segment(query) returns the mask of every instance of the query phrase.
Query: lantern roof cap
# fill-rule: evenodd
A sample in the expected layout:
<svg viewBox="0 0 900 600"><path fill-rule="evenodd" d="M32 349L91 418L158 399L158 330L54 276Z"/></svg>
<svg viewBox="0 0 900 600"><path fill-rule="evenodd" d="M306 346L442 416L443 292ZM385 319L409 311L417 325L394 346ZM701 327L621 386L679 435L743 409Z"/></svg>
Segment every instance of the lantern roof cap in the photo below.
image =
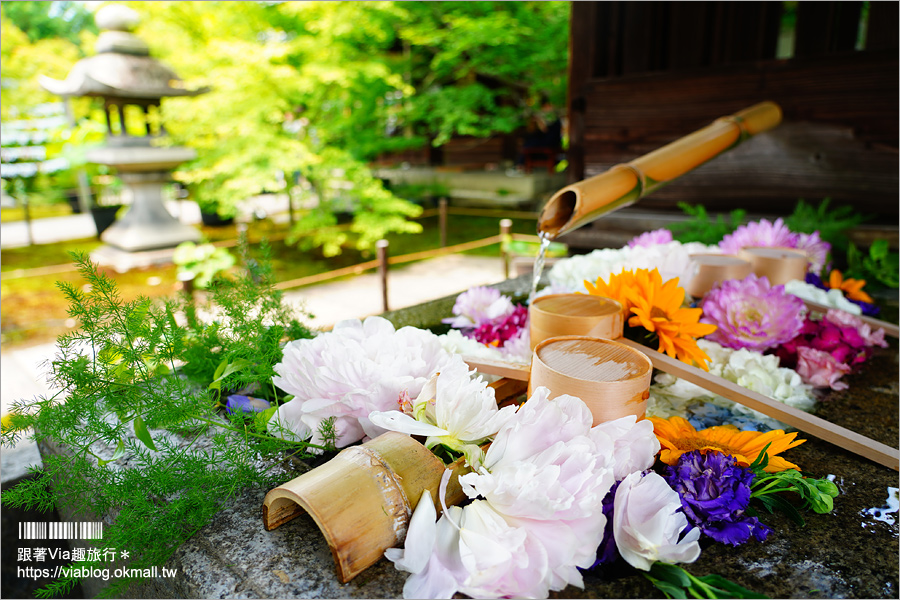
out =
<svg viewBox="0 0 900 600"><path fill-rule="evenodd" d="M103 30L98 38L96 48L97 54L78 61L70 71L65 80L59 80L44 76L38 78L42 87L53 94L65 97L76 97L89 96L138 100L151 100L174 96L193 96L208 92L210 87L188 90L174 71L151 56L147 44L130 31L140 22L139 14L127 6L111 4L98 10L94 20Z"/></svg>

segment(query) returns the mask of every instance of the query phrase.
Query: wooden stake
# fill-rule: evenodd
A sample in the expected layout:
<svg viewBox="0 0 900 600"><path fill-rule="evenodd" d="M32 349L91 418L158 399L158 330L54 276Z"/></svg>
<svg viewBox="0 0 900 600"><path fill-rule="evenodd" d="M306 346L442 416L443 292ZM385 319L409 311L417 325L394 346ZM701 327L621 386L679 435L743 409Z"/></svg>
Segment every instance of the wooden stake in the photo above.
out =
<svg viewBox="0 0 900 600"><path fill-rule="evenodd" d="M501 250L504 268L504 279L509 279L510 265L510 253L508 247L511 233L512 223L512 219L501 219L500 224Z"/></svg>
<svg viewBox="0 0 900 600"><path fill-rule="evenodd" d="M440 247L443 248L447 246L447 229L448 207L448 202L446 198L443 197L439 199L439 221Z"/></svg>
<svg viewBox="0 0 900 600"><path fill-rule="evenodd" d="M389 312L387 272L388 274L388 241L384 239L376 241L379 278L380 278L383 304L383 312Z"/></svg>

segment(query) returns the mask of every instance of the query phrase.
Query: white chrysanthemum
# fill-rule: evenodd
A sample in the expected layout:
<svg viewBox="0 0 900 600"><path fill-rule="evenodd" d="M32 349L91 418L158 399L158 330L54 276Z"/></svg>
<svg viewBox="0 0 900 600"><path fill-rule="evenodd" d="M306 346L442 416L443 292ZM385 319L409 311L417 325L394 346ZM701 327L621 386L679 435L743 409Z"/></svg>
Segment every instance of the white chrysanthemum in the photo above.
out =
<svg viewBox="0 0 900 600"><path fill-rule="evenodd" d="M747 349L733 350L700 338L698 345L710 358L710 373L795 408L809 412L815 407L816 401L810 385L804 384L797 371L779 366L778 356L761 354ZM687 405L697 399L727 408L737 415L742 415L775 429L784 429L786 425L768 416L711 392L697 385L666 373L659 373L650 388L650 397L647 410L647 415L665 418L675 415L683 416Z"/></svg>
<svg viewBox="0 0 900 600"><path fill-rule="evenodd" d="M396 408L401 392L407 392L411 398L417 396L425 383L433 374L459 360L441 347L436 334L409 326L396 330L390 322L380 317L370 317L363 322L350 320L338 323L332 331L307 340L296 340L285 345L282 361L273 367L277 374L273 379L274 384L295 398L279 407L269 422L269 431L275 435L287 435L298 439L321 443L319 427L325 419L333 417L337 438L336 447L344 447L367 436L374 437L385 431L368 421L368 413Z"/></svg>
<svg viewBox="0 0 900 600"><path fill-rule="evenodd" d="M579 255L557 261L548 274L549 282L558 288L564 288L571 292L586 292L584 281L595 282L599 276L608 281L610 274L618 274L624 270L645 269L659 269L664 281L677 277L681 286L685 287L695 274L696 266L690 259L690 254L707 253L721 253L718 247L693 242L685 244L674 241L664 244L660 244L647 247L625 247L618 249L600 249L584 255Z"/></svg>
<svg viewBox="0 0 900 600"><path fill-rule="evenodd" d="M791 280L784 284L785 291L789 294L796 296L802 299L845 311L855 315L861 315L862 311L861 307L846 299L841 290L837 289L824 290L814 285L798 280Z"/></svg>

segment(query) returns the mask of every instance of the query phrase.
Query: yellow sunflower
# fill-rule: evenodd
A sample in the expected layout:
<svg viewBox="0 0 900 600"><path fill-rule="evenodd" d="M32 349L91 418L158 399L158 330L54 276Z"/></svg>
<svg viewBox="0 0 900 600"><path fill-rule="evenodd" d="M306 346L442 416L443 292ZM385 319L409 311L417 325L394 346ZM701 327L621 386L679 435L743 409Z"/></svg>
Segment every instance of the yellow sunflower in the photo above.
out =
<svg viewBox="0 0 900 600"><path fill-rule="evenodd" d="M626 298L625 291L634 285L635 275L633 271L623 271L617 275L611 273L608 284L601 276L597 278L594 284L586 280L584 282L585 287L590 295L600 296L618 301L622 305L626 315L631 311L632 303Z"/></svg>
<svg viewBox="0 0 900 600"><path fill-rule="evenodd" d="M858 280L851 278L844 278L841 271L835 269L831 271L827 284L829 288L842 290L847 298L868 303L874 303L874 301L867 293L861 290L866 285L866 280Z"/></svg>
<svg viewBox="0 0 900 600"><path fill-rule="evenodd" d="M733 456L739 465L746 467L753 463L765 447L770 443L767 453L769 461L765 471L771 473L792 469L800 470L798 466L777 455L806 441L807 440L795 440L797 433L786 433L782 430L775 430L763 433L755 431L741 431L731 425L717 426L698 431L684 418L674 416L667 419L648 417L654 426L654 431L661 444L660 460L669 465L674 465L683 453L698 450L705 454L709 451L719 452Z"/></svg>
<svg viewBox="0 0 900 600"><path fill-rule="evenodd" d="M700 349L696 342L696 338L710 334L718 328L714 325L699 322L703 309L683 307L685 292L678 284L679 278L674 278L664 282L657 268L652 271L640 269L635 272L633 285L624 289L625 297L631 305L632 316L629 320L629 325L634 327L639 326L657 334L659 341L659 350L688 364L695 363L701 368L708 371L709 356Z"/></svg>

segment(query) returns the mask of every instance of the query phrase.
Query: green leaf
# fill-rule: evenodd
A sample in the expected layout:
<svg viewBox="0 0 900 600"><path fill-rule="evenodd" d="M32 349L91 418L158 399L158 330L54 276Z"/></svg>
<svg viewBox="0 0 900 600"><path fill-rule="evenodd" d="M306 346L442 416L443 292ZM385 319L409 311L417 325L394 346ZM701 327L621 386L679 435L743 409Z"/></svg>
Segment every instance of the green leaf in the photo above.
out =
<svg viewBox="0 0 900 600"><path fill-rule="evenodd" d="M125 444L124 439L120 439L112 457L107 460L98 460L98 465L102 467L105 466L111 462L113 462L122 457L125 453Z"/></svg>
<svg viewBox="0 0 900 600"><path fill-rule="evenodd" d="M889 249L888 241L884 239L878 239L873 242L870 248L870 254L871 258L877 261L883 261L888 257Z"/></svg>
<svg viewBox="0 0 900 600"><path fill-rule="evenodd" d="M690 578L684 569L672 564L661 562L656 562L651 566L650 573L661 580L670 582L681 587L685 587L689 586L691 582Z"/></svg>
<svg viewBox="0 0 900 600"><path fill-rule="evenodd" d="M730 581L719 575L715 574L696 578L704 583L711 586L717 591L726 592L722 595L716 594L716 598L739 598L760 599L769 598L766 596L755 592Z"/></svg>
<svg viewBox="0 0 900 600"><path fill-rule="evenodd" d="M250 367L253 363L247 359L239 358L232 363L223 362L216 371L216 377L213 382L208 385L209 389L214 389L221 390L221 381L228 376L234 373ZM228 365L224 368L223 370L223 365Z"/></svg>
<svg viewBox="0 0 900 600"><path fill-rule="evenodd" d="M157 451L157 449L143 419L139 415L135 417L133 424L136 437L149 449L153 451Z"/></svg>
<svg viewBox="0 0 900 600"><path fill-rule="evenodd" d="M769 495L756 497L752 496L751 498L761 501L767 509L771 512L776 508L781 511L796 524L802 527L805 526L805 521L802 516L792 504L780 496L774 495Z"/></svg>
<svg viewBox="0 0 900 600"><path fill-rule="evenodd" d="M654 586L661 590L668 598L687 599L687 594L683 588L665 581L658 580L645 574L648 580L652 582Z"/></svg>

